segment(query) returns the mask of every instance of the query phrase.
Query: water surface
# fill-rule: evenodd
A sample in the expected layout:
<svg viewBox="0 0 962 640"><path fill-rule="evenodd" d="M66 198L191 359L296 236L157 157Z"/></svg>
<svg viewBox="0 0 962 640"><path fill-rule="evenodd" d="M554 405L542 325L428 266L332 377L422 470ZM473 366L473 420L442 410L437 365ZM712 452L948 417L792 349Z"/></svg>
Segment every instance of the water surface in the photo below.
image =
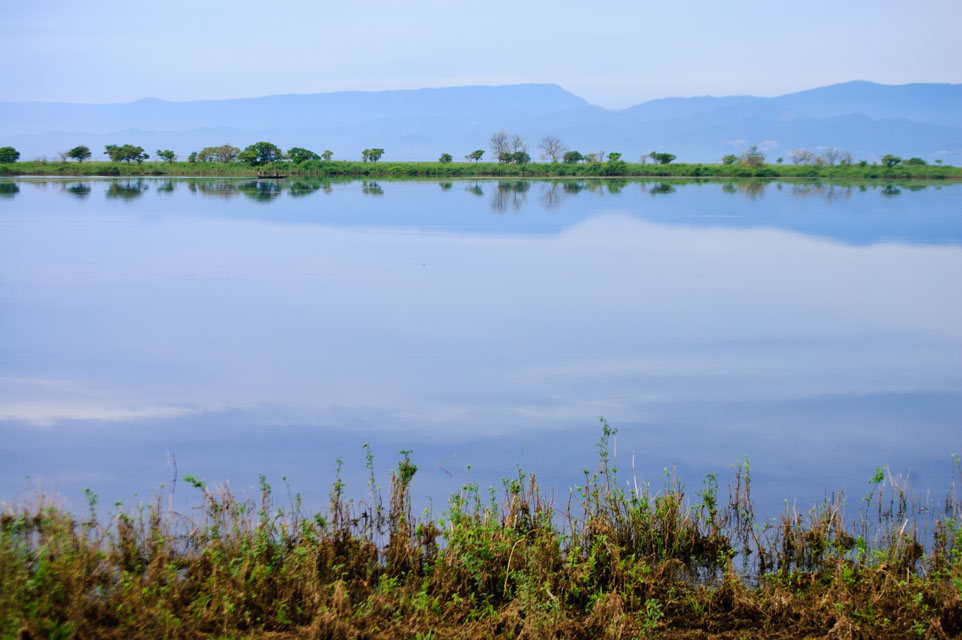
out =
<svg viewBox="0 0 962 640"><path fill-rule="evenodd" d="M364 483L362 442L371 442L382 475L400 448L414 449L419 495L433 497L436 509L467 477L490 483L522 465L555 486L561 497L594 461L600 415L618 428L618 464L657 486L667 466L696 484L705 472L724 474L739 455L751 458L756 490L772 509L784 498L808 502L835 488L860 496L878 465L909 477L918 491L946 489L952 453L962 450L962 185L843 185L753 182L519 181L374 182L119 179L0 181L0 499L13 497L26 478L77 503L85 485L111 500L147 496L177 470L246 489L263 473L278 483L284 475L312 504L323 502L339 455L353 487Z"/></svg>

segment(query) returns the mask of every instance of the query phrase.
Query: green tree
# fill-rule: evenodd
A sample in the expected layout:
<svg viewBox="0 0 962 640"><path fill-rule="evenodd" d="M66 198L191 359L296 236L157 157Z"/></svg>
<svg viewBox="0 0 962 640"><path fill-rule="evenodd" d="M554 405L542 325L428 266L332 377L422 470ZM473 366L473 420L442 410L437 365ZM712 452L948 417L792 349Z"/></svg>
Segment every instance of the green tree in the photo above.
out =
<svg viewBox="0 0 962 640"><path fill-rule="evenodd" d="M731 165L738 161L738 157L732 153L727 155L723 156L721 160L723 165Z"/></svg>
<svg viewBox="0 0 962 640"><path fill-rule="evenodd" d="M188 158L188 162L192 164L196 163L198 160L198 152L194 151L189 154Z"/></svg>
<svg viewBox="0 0 962 640"><path fill-rule="evenodd" d="M293 147L287 151L287 155L296 165L308 160L319 160L320 156L314 152L307 149L297 147Z"/></svg>
<svg viewBox="0 0 962 640"><path fill-rule="evenodd" d="M885 154L881 159L882 164L886 166L887 168L891 168L901 163L903 161L900 157L889 154Z"/></svg>
<svg viewBox="0 0 962 640"><path fill-rule="evenodd" d="M177 157L176 153L171 150L157 150L157 156L161 158L170 165L175 161Z"/></svg>
<svg viewBox="0 0 962 640"><path fill-rule="evenodd" d="M438 161L440 163L446 164L447 163L451 163L453 159L452 155L448 153L442 153Z"/></svg>
<svg viewBox="0 0 962 640"><path fill-rule="evenodd" d="M530 162L531 158L529 154L524 150L518 150L511 154L510 155L510 161L516 164L526 165Z"/></svg>
<svg viewBox="0 0 962 640"><path fill-rule="evenodd" d="M484 150L479 149L470 153L465 156L466 159L474 161L476 163L481 159L484 153Z"/></svg>
<svg viewBox="0 0 962 640"><path fill-rule="evenodd" d="M67 153L67 157L77 160L80 163L90 158L92 154L90 150L87 146L81 145L70 149Z"/></svg>
<svg viewBox="0 0 962 640"><path fill-rule="evenodd" d="M362 158L363 162L367 162L376 163L382 156L385 150L381 148L372 148L370 149L364 149L362 152Z"/></svg>
<svg viewBox="0 0 962 640"><path fill-rule="evenodd" d="M903 162L904 165L923 166L927 164L925 160L918 157L913 157L908 159Z"/></svg>
<svg viewBox="0 0 962 640"><path fill-rule="evenodd" d="M325 161L329 161L331 160L333 156L333 152L330 150L326 150L321 153L321 159Z"/></svg>
<svg viewBox="0 0 962 640"><path fill-rule="evenodd" d="M139 164L150 157L145 153L142 147L128 144L122 145L106 145L105 151L113 162L119 162L123 161L128 163L135 161Z"/></svg>
<svg viewBox="0 0 962 640"><path fill-rule="evenodd" d="M627 165L622 159L621 161L622 154L618 152L613 152L608 154L608 158L604 170L605 174L610 176L623 175L627 173Z"/></svg>
<svg viewBox="0 0 962 640"><path fill-rule="evenodd" d="M7 146L8 147L0 147L0 163L13 163L17 161L20 156L20 154L15 148Z"/></svg>
<svg viewBox="0 0 962 640"><path fill-rule="evenodd" d="M583 157L581 153L575 150L571 150L564 153L563 158L563 162L573 164L577 163L583 160Z"/></svg>
<svg viewBox="0 0 962 640"><path fill-rule="evenodd" d="M216 162L229 163L235 160L240 153L240 149L229 144L225 144L214 147L205 147L197 154L197 160L201 162Z"/></svg>
<svg viewBox="0 0 962 640"><path fill-rule="evenodd" d="M247 147L237 155L237 159L253 166L262 166L283 159L283 151L271 142L261 141Z"/></svg>
<svg viewBox="0 0 962 640"><path fill-rule="evenodd" d="M663 164L669 164L676 158L675 154L660 152L651 151L648 155L651 159L658 163Z"/></svg>

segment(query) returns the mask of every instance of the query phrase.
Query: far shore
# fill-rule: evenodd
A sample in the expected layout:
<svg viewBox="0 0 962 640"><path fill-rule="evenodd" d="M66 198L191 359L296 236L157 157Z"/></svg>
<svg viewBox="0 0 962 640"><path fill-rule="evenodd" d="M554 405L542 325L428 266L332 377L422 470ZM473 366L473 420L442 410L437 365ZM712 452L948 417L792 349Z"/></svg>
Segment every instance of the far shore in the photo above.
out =
<svg viewBox="0 0 962 640"><path fill-rule="evenodd" d="M287 161L260 166L243 163L157 162L66 162L32 161L0 164L0 176L75 177L226 177L275 179L289 177L420 178L580 178L603 177L626 178L769 178L855 180L962 180L962 168L942 165L899 165L891 167L869 164L826 166L783 164L746 165L742 163L724 164L679 163L665 164L613 162L577 163L531 163L527 164L434 162L359 162L334 160L330 161L308 161L298 164Z"/></svg>

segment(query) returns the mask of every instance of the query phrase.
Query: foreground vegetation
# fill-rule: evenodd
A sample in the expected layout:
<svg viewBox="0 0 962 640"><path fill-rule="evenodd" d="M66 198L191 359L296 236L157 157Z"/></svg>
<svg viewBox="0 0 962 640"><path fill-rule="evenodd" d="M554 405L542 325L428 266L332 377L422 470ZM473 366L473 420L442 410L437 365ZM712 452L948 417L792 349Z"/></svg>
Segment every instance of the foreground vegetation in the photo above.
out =
<svg viewBox="0 0 962 640"><path fill-rule="evenodd" d="M198 515L184 516L164 508L162 501L101 517L95 495L89 494L89 513L79 517L46 500L5 510L0 521L0 637L7 638L645 638L945 638L962 636L962 512L955 484L962 476L957 458L951 490L935 508L916 503L881 471L872 479L855 515L845 513L845 500L837 494L803 512L790 508L775 520L755 520L748 462L735 464L726 497L711 474L693 498L679 479L667 473L659 489L619 476L609 450L614 430L604 422L597 470L585 476L560 505L521 469L497 493L469 483L451 497L443 517L413 515L409 490L417 468L405 450L391 478L389 494L383 499L368 455L371 478L365 500L349 501L338 472L326 510L309 515L296 495L283 508L275 504L271 487L262 479L259 500L243 500L187 475L203 505Z"/></svg>
<svg viewBox="0 0 962 640"><path fill-rule="evenodd" d="M774 164L755 166L742 163L716 164L684 163L670 164L630 163L619 160L602 162L495 163L475 162L367 162L308 160L298 163L282 160L260 165L252 165L241 162L150 162L138 163L89 161L81 163L31 161L0 165L0 175L67 176L218 176L255 177L259 176L350 177L396 178L411 177L693 177L743 177L816 178L837 180L878 179L962 179L962 168L942 165L898 165L887 167L883 165L859 164L829 166Z"/></svg>

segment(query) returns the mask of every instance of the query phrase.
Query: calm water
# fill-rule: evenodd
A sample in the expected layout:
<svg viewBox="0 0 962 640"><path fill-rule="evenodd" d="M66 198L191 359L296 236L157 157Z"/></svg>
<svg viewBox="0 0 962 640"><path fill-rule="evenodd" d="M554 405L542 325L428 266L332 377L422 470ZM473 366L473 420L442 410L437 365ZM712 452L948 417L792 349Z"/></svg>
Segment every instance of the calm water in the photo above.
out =
<svg viewBox="0 0 962 640"><path fill-rule="evenodd" d="M282 475L313 505L324 500L340 455L349 484L362 490L364 442L371 442L382 477L401 448L414 449L417 493L434 499L435 512L466 477L492 483L521 465L565 493L593 465L601 415L616 427L619 466L658 486L665 468L676 466L693 491L705 472L726 473L739 455L751 458L757 494L773 509L785 498L805 503L837 488L860 498L878 465L910 477L917 491L946 489L952 454L962 450L962 184L923 188L762 183L574 182L252 182L240 180L0 181L0 499L14 498L27 481L81 504L80 487L94 488L108 502L147 497L178 470L246 490L262 472L279 485Z"/></svg>

